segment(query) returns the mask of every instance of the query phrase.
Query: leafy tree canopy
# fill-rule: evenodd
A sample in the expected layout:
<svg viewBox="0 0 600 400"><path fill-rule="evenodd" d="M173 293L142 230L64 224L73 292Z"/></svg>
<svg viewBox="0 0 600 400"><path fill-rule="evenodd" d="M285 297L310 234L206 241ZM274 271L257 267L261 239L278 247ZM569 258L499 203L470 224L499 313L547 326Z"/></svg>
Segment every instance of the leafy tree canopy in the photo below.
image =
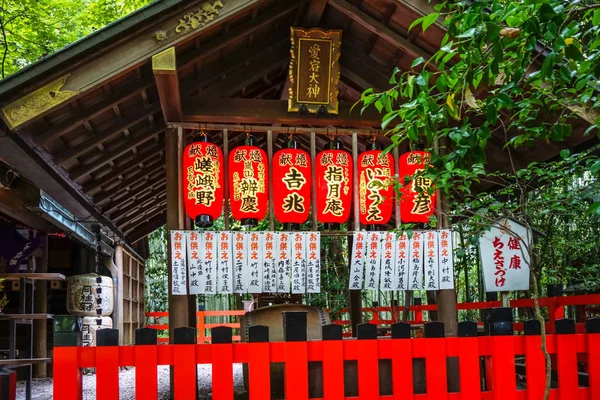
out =
<svg viewBox="0 0 600 400"><path fill-rule="evenodd" d="M151 0L0 0L0 78L3 78L34 62L95 31L151 2Z"/></svg>

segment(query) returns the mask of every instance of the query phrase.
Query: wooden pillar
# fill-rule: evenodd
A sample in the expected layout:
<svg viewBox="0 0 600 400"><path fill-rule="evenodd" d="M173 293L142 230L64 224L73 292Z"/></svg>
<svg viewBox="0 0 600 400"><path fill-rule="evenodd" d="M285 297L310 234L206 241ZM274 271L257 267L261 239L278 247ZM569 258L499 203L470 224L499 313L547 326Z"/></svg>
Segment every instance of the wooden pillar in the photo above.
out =
<svg viewBox="0 0 600 400"><path fill-rule="evenodd" d="M183 128L169 128L166 130L165 153L166 162L167 200L167 231L185 229L185 223L182 194L181 163L181 158L183 150ZM172 254L171 255L170 234L168 237L169 242L167 247L168 257L168 288L169 334L170 342L172 342L174 335L174 329L189 326L189 303L188 296L176 295L172 295L172 272L170 267Z"/></svg>
<svg viewBox="0 0 600 400"><path fill-rule="evenodd" d="M34 358L47 358L47 319L33 320L33 340L34 344L33 353ZM35 313L48 313L48 308L47 288L48 282L44 280L38 280L35 285ZM42 259L35 272L44 273L48 272L48 238L46 235L42 248ZM47 375L47 365L43 363L33 365L33 378L45 378Z"/></svg>
<svg viewBox="0 0 600 400"><path fill-rule="evenodd" d="M357 133L352 133L352 148L353 170L353 198L352 205L353 212L352 229L355 231L360 231L360 216L358 206L358 164L358 138ZM362 290L350 290L350 316L352 328L352 333L353 337L357 337L357 326L362 323ZM352 238L348 236L348 248L350 252L352 248ZM351 262L351 257L349 257L349 265Z"/></svg>
<svg viewBox="0 0 600 400"><path fill-rule="evenodd" d="M437 306L438 310L437 315L437 320L444 323L446 337L456 337L458 332L458 320L456 307L457 303L456 289L446 289L437 291ZM437 197L437 206L438 228L450 228L448 214L449 216L449 206L445 195L440 192ZM436 144L436 150L441 153L445 152L445 143L442 141L440 149Z"/></svg>
<svg viewBox="0 0 600 400"><path fill-rule="evenodd" d="M123 274L124 268L124 249L122 245L117 245L115 248L115 263L117 270L117 297L114 306L117 311L116 316L115 324L114 328L119 330L119 344L123 345L124 331L124 279Z"/></svg>

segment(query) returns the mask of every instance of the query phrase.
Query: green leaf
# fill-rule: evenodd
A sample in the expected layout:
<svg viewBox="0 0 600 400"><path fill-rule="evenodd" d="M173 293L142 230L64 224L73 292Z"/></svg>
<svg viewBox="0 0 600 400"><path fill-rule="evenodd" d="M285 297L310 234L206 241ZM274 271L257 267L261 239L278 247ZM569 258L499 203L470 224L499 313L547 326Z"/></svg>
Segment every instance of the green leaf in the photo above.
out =
<svg viewBox="0 0 600 400"><path fill-rule="evenodd" d="M553 52L546 56L546 57L543 62L541 70L541 75L542 79L548 77L555 63L556 53Z"/></svg>
<svg viewBox="0 0 600 400"><path fill-rule="evenodd" d="M418 57L412 62L411 67L412 68L413 68L421 64L425 61L423 57Z"/></svg>
<svg viewBox="0 0 600 400"><path fill-rule="evenodd" d="M558 29L556 24L553 22L547 23L546 30L543 36L545 40L551 41L555 39L558 33Z"/></svg>
<svg viewBox="0 0 600 400"><path fill-rule="evenodd" d="M456 36L456 38L469 38L474 37L477 32L477 29L475 28L471 28L461 34Z"/></svg>
<svg viewBox="0 0 600 400"><path fill-rule="evenodd" d="M490 40L493 38L498 37L499 34L502 29L502 27L494 22L489 21L487 22L486 23L487 35L487 39Z"/></svg>
<svg viewBox="0 0 600 400"><path fill-rule="evenodd" d="M600 9L596 9L594 12L592 20L592 24L596 26L599 26L600 24Z"/></svg>
<svg viewBox="0 0 600 400"><path fill-rule="evenodd" d="M415 26L420 24L426 17L427 16L423 16L423 17L418 18L414 21L413 22L409 27L408 31L410 32L411 29Z"/></svg>
<svg viewBox="0 0 600 400"><path fill-rule="evenodd" d="M567 159L570 155L570 150L568 149L564 149L560 151L560 155L563 160Z"/></svg>
<svg viewBox="0 0 600 400"><path fill-rule="evenodd" d="M390 111L392 112L388 112L384 117L381 126L384 131L390 123L397 117L398 112L396 111Z"/></svg>
<svg viewBox="0 0 600 400"><path fill-rule="evenodd" d="M424 17L422 28L423 32L425 32L437 19L440 15L440 13L432 13Z"/></svg>
<svg viewBox="0 0 600 400"><path fill-rule="evenodd" d="M488 104L486 108L486 119L489 124L495 124L497 121L497 111L496 106L493 102Z"/></svg>

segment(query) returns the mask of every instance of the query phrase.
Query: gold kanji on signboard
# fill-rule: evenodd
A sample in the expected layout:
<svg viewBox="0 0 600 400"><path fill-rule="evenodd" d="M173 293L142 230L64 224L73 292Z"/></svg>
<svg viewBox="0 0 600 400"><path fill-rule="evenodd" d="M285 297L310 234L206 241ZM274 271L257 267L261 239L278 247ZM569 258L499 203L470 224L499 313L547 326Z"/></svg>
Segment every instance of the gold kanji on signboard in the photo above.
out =
<svg viewBox="0 0 600 400"><path fill-rule="evenodd" d="M339 63L341 40L341 30L324 31L320 29L307 29L291 27L291 59L289 71L290 81L288 112L297 112L304 105L310 113L316 113L323 106L329 114L338 114L338 91L337 86L340 75L340 67Z"/></svg>

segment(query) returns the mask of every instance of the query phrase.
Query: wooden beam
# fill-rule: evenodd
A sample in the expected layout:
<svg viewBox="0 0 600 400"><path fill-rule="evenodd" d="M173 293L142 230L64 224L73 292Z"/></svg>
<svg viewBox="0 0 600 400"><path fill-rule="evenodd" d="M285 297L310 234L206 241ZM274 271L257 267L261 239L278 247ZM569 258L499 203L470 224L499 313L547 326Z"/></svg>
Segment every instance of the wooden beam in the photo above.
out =
<svg viewBox="0 0 600 400"><path fill-rule="evenodd" d="M317 27L319 26L323 14L327 4L327 0L313 0L310 4L308 9L304 18L304 27L308 28Z"/></svg>
<svg viewBox="0 0 600 400"><path fill-rule="evenodd" d="M108 129L104 132L100 133L78 145L64 151L57 155L54 159L56 165L61 166L69 162L91 150L101 144L114 138L119 135L124 131L147 119L151 115L160 110L160 104L156 102L149 107L142 108L131 118L127 119L120 117L113 119L114 123L112 127Z"/></svg>
<svg viewBox="0 0 600 400"><path fill-rule="evenodd" d="M86 121L92 119L105 112L111 109L115 106L135 96L154 85L154 79L151 77L146 77L132 82L125 85L120 89L114 92L107 94L105 98L96 104L86 109L77 112L74 116L33 138L33 142L38 146L42 146L49 142L62 136Z"/></svg>
<svg viewBox="0 0 600 400"><path fill-rule="evenodd" d="M288 102L279 100L235 99L204 99L188 98L183 101L184 107L184 122L210 123L215 122L219 123L254 124L278 124L301 125L330 126L377 127L381 125L381 115L373 108L367 109L364 114L360 116L360 105L351 110L353 103L339 103L339 115L320 116L312 115L303 115L288 112Z"/></svg>
<svg viewBox="0 0 600 400"><path fill-rule="evenodd" d="M276 3L277 5L253 19L248 18L246 21L236 26L228 32L221 35L217 35L213 40L202 46L197 52L193 52L183 55L179 64L179 69L184 69L221 50L232 44L237 42L243 37L259 29L271 24L281 17L293 11L308 1L306 0L300 0L298 1L284 1Z"/></svg>
<svg viewBox="0 0 600 400"><path fill-rule="evenodd" d="M149 207L149 203L150 199L154 205L159 200L166 196L166 191L162 190L155 194L146 196L132 203L130 206L120 209L109 217L109 218L119 225L118 221L132 212L136 211L141 214Z"/></svg>
<svg viewBox="0 0 600 400"><path fill-rule="evenodd" d="M107 190L103 190L99 195L92 197L94 204L99 204L109 199L116 194L120 192L124 191L128 188L133 185L139 185L139 184L149 180L156 175L159 171L161 176L164 172L164 164L160 163L149 170L141 170L137 173L130 177L124 180L119 182L116 186L111 189Z"/></svg>
<svg viewBox="0 0 600 400"><path fill-rule="evenodd" d="M146 185L141 189L134 193L130 193L125 190L121 196L115 196L112 201L102 208L102 212L110 216L111 213L120 208L131 203L131 202L135 202L139 199L144 199L147 195L147 197L151 197L163 191L166 184L166 180L159 180L157 185Z"/></svg>
<svg viewBox="0 0 600 400"><path fill-rule="evenodd" d="M289 64L289 43L285 42L277 45L275 49L270 48L266 51L260 53L255 57L253 57L250 64L241 64L233 71L228 75L227 79L220 81L218 84L211 86L202 92L202 97L228 97L232 96L247 86L255 82L263 76L267 75L275 70L279 69L284 65Z"/></svg>
<svg viewBox="0 0 600 400"><path fill-rule="evenodd" d="M96 189L104 186L121 177L125 174L136 168L142 168L145 163L152 160L163 158L162 154L164 151L164 146L156 146L134 155L133 159L121 165L115 167L114 171L102 176L101 178L91 180L82 185L82 189L84 193L89 193Z"/></svg>
<svg viewBox="0 0 600 400"><path fill-rule="evenodd" d="M182 117L181 98L178 75L177 71L175 47L171 47L157 54L152 57L152 66L165 121L169 122L174 121L180 121Z"/></svg>
<svg viewBox="0 0 600 400"><path fill-rule="evenodd" d="M75 169L69 173L69 177L72 181L76 181L85 175L95 171L117 158L125 154L140 145L154 138L164 131L165 125L162 122L155 127L147 130L138 136L132 137L125 141L114 150L106 153L99 159L87 165L83 165Z"/></svg>
<svg viewBox="0 0 600 400"><path fill-rule="evenodd" d="M46 230L50 227L49 223L37 213L29 209L27 205L39 205L40 190L28 184L22 179L18 179L11 189L0 189L0 214L3 214L23 225L33 229ZM5 174L5 169L0 166L0 173Z"/></svg>
<svg viewBox="0 0 600 400"><path fill-rule="evenodd" d="M142 225L127 233L126 237L132 244L145 237L157 229L165 225L166 221L166 216L164 211L158 214L151 219L146 222L146 224Z"/></svg>
<svg viewBox="0 0 600 400"><path fill-rule="evenodd" d="M181 85L185 94L190 95L197 90L201 90L212 82L224 75L234 75L243 65L257 61L259 55L264 56L267 51L275 51L283 46L287 46L289 54L289 31L282 36L274 36L282 39L266 49L265 44L261 41L256 42L244 51L240 51L230 56L222 63L218 62L210 65L206 69L202 69L197 77L184 80Z"/></svg>
<svg viewBox="0 0 600 400"><path fill-rule="evenodd" d="M377 62L369 57L360 53L351 47L342 45L341 60L340 58L341 68L341 75L351 81L364 90L371 87L380 92L388 89L392 86L389 82L390 76L381 67L377 67Z"/></svg>
<svg viewBox="0 0 600 400"><path fill-rule="evenodd" d="M328 0L329 4L337 9L349 17L353 19L354 22L359 24L379 36L393 45L401 48L417 57L420 56L427 60L432 56L422 49L388 27L384 25L363 11L344 0Z"/></svg>
<svg viewBox="0 0 600 400"><path fill-rule="evenodd" d="M135 227L139 225L139 220L143 223L148 220L148 217L152 217L158 212L164 211L166 204L166 198L158 202L153 202L143 207L138 210L139 214L133 216L128 220L126 220L123 224L119 224L120 228L125 232L131 229L130 227Z"/></svg>

